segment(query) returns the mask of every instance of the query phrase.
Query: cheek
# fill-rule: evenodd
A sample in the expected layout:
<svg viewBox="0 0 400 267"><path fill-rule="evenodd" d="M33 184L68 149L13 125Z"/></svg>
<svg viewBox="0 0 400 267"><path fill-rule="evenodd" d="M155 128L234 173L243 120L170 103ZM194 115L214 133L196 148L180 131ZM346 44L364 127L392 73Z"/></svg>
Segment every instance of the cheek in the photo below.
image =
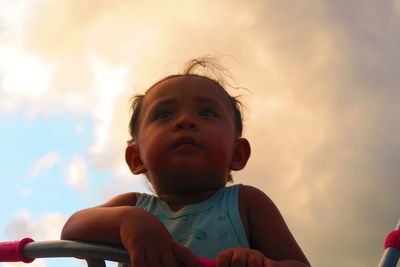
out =
<svg viewBox="0 0 400 267"><path fill-rule="evenodd" d="M212 147L212 152L214 155L214 157L220 161L228 161L232 158L234 150L234 139L227 136L226 137L218 138L211 139L210 142L212 142L209 147Z"/></svg>
<svg viewBox="0 0 400 267"><path fill-rule="evenodd" d="M147 138L139 137L137 140L137 146L139 151L139 155L143 163L146 165L147 157L149 149L151 149L152 148L148 146L148 142Z"/></svg>
<svg viewBox="0 0 400 267"><path fill-rule="evenodd" d="M139 151L141 159L145 166L148 167L154 162L159 163L161 155L160 150L160 146L157 141L154 141L151 137L147 135L137 141L139 141Z"/></svg>
<svg viewBox="0 0 400 267"><path fill-rule="evenodd" d="M231 131L227 131L226 129L217 129L210 139L212 139L216 146L219 146L232 149L234 145L236 137Z"/></svg>

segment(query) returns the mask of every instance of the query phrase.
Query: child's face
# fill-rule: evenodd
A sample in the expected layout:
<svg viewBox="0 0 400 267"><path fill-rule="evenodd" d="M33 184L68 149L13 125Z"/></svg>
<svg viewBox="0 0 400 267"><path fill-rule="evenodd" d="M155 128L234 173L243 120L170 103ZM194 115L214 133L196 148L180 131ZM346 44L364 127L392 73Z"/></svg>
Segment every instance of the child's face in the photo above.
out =
<svg viewBox="0 0 400 267"><path fill-rule="evenodd" d="M187 192L188 190L207 189L215 189L225 185L235 150L235 144L237 140L233 109L225 93L211 81L203 78L182 76L166 80L152 88L145 97L139 119L139 129L136 141L137 150L147 176L157 193L167 191L171 193L175 190Z"/></svg>

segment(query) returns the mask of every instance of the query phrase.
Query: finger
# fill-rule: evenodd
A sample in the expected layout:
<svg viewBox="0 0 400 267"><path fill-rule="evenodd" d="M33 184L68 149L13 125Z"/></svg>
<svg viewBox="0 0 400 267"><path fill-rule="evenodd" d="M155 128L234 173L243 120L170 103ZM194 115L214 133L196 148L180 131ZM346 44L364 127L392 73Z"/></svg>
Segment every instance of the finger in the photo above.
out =
<svg viewBox="0 0 400 267"><path fill-rule="evenodd" d="M186 264L187 266L194 267L203 267L197 258L190 250L183 246L179 244L176 244L176 246L174 246L174 254L177 261Z"/></svg>
<svg viewBox="0 0 400 267"><path fill-rule="evenodd" d="M263 267L263 256L259 254L249 253L247 256L247 266L256 267Z"/></svg>
<svg viewBox="0 0 400 267"><path fill-rule="evenodd" d="M263 264L264 267L273 266L273 261L270 259L266 257L264 257Z"/></svg>
<svg viewBox="0 0 400 267"><path fill-rule="evenodd" d="M169 267L169 266L173 267L177 267L178 266L173 251L169 250L167 251L166 251L162 254L161 259L162 266L165 266Z"/></svg>
<svg viewBox="0 0 400 267"><path fill-rule="evenodd" d="M241 250L235 250L231 258L230 267L246 267L247 258L247 254L245 251Z"/></svg>
<svg viewBox="0 0 400 267"><path fill-rule="evenodd" d="M143 251L137 251L135 252L130 252L131 266L134 267L138 267L145 266L145 262L144 253Z"/></svg>
<svg viewBox="0 0 400 267"><path fill-rule="evenodd" d="M226 250L222 252L217 256L217 266L220 267L229 267L231 258L233 254L234 253L230 250Z"/></svg>
<svg viewBox="0 0 400 267"><path fill-rule="evenodd" d="M152 250L146 250L145 252L145 256L146 266L162 266L161 263L160 254L158 251ZM141 265L140 267L142 267Z"/></svg>

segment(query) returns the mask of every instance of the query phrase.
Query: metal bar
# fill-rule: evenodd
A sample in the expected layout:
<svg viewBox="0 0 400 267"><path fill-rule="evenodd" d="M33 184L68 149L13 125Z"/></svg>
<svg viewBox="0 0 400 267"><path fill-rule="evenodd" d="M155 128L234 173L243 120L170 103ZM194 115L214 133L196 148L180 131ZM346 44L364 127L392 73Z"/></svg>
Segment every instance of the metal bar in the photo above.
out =
<svg viewBox="0 0 400 267"><path fill-rule="evenodd" d="M86 259L87 265L89 267L106 267L105 261L104 260L92 259Z"/></svg>
<svg viewBox="0 0 400 267"><path fill-rule="evenodd" d="M390 247L385 250L378 267L395 267L397 264L399 257L400 253L398 252L400 251L395 248Z"/></svg>
<svg viewBox="0 0 400 267"><path fill-rule="evenodd" d="M124 248L111 245L104 245L104 243L59 240L61 241L39 241L26 244L23 249L23 253L26 258L39 258L62 257L73 257L82 259L101 260L107 260L111 261L129 263L130 259L128 252Z"/></svg>
<svg viewBox="0 0 400 267"><path fill-rule="evenodd" d="M20 255L15 256L14 254L9 257L8 253L4 253L4 257L5 261L19 261L30 262L36 258L70 257L86 260L89 267L105 267L105 260L117 262L121 264L130 263L130 257L128 252L121 246L106 244L98 242L76 241L59 240L55 241L40 241L27 243L22 241L27 240L25 239L21 241L12 242L11 246L6 242L8 244L3 244L3 249L6 248L7 252L18 248L19 253ZM215 262L216 261L202 258L197 258L203 267L215 267ZM181 262L179 266L184 266Z"/></svg>
<svg viewBox="0 0 400 267"><path fill-rule="evenodd" d="M397 264L399 260L400 256L400 251L398 248L389 246L385 250L378 265L378 267L395 267ZM400 218L395 228L395 231L399 231L400 229Z"/></svg>

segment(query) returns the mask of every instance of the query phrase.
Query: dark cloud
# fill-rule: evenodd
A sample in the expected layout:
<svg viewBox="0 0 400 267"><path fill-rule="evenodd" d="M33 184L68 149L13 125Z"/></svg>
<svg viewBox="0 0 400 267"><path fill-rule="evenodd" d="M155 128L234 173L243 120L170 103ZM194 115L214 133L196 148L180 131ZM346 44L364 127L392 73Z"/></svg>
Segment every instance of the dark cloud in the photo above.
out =
<svg viewBox="0 0 400 267"><path fill-rule="evenodd" d="M278 83L269 83L287 92L280 94L291 101L289 106L264 121L253 121L250 126L262 128L251 133L256 145L256 156L260 157L248 172L252 180L270 193L280 205L314 266L365 266L371 263L377 264L383 251L383 241L386 235L394 226L400 215L400 198L399 191L400 185L398 160L400 151L400 109L398 103L400 92L398 88L400 64L397 48L400 22L392 4L388 2L382 5L370 2L360 5L342 1L336 2L318 1L285 11L288 3L284 0L279 3L271 1L264 5L265 19L259 18L259 25L280 24L269 32L264 30L263 49L274 51L276 65L286 76ZM266 107L253 107L259 113ZM265 166L263 171L255 171L261 166ZM270 18L271 9L276 13ZM303 208L294 211L293 206ZM267 100L270 93L264 93Z"/></svg>

